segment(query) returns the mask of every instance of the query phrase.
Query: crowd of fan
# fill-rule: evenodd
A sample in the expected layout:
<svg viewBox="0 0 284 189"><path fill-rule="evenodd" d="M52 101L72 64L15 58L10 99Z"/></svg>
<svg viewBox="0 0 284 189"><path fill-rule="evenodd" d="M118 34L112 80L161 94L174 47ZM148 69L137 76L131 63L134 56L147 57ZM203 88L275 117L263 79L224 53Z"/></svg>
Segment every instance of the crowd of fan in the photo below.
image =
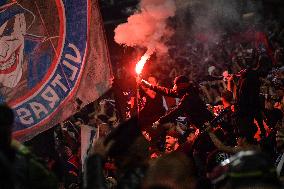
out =
<svg viewBox="0 0 284 189"><path fill-rule="evenodd" d="M173 45L169 48L169 56L163 56L155 62L149 63L152 68L149 69L155 71L155 75L160 81L162 85L171 85L171 81L178 75L184 75L188 76L190 80L200 82L206 80L212 80L220 78L223 72L227 70L231 73L236 73L245 67L244 62L245 57L248 56L252 49L256 49L259 54L264 54L268 56L271 62L266 62L268 69L272 67L277 68L283 66L283 54L284 28L276 21L272 19L270 20L266 20L265 23L253 26L234 26L234 32L219 34L218 39L214 40L209 38L213 36L196 36L191 38L185 46ZM258 38L256 32L257 32L267 35Z"/></svg>
<svg viewBox="0 0 284 189"><path fill-rule="evenodd" d="M228 114L212 129L208 124L205 132L195 128L190 128L186 136L181 130L180 123L174 123L163 125L165 131L162 143L151 143L152 139L147 131L141 132L138 128L136 117L131 119L115 128L106 138L98 139L94 144L92 155L88 159L86 175L86 187L93 188L214 188L283 188L283 151L283 62L283 30L277 22L267 21L264 25L263 31L258 33L261 37L257 37L255 33L260 26L249 29L242 34L236 34L232 36L224 35L220 43L202 43L197 40L190 40L190 46L181 48L177 47L170 49L170 55L155 61L164 63L162 64L151 64L147 71L153 74L159 80L161 85L170 87L174 78L180 75L185 75L191 80L199 83L201 88L213 81L224 80L225 86L220 92L219 102L222 107L216 106L210 110L216 115L223 114L219 111L229 104L231 109L234 99L234 90L227 84L234 80L238 80L238 75L250 65L248 59L258 63L258 72L261 78L261 106L258 107L263 117L263 121L255 120L254 129L236 132L243 125L234 125L234 113ZM114 164L114 166L104 166L105 162ZM241 38L245 33L246 39Z"/></svg>

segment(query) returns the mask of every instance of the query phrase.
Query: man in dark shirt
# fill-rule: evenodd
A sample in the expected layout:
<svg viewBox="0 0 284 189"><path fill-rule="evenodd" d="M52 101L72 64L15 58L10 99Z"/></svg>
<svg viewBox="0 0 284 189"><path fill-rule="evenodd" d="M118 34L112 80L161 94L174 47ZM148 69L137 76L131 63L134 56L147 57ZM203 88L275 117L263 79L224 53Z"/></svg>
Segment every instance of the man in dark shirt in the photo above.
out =
<svg viewBox="0 0 284 189"><path fill-rule="evenodd" d="M265 137L266 131L263 124L262 111L263 109L261 105L260 94L260 85L261 85L259 76L258 71L250 67L242 72L238 83L236 97L236 112L238 128L240 133L247 133L249 132L256 133L257 129L256 125L254 123L254 119L256 120L260 129L262 137Z"/></svg>
<svg viewBox="0 0 284 189"><path fill-rule="evenodd" d="M141 83L142 85L154 91L163 95L181 99L177 107L170 111L165 115L159 118L153 125L153 127L157 127L158 125L173 121L179 116L184 115L188 118L190 124L200 129L206 121L210 121L213 117L209 110L207 108L205 104L200 97L199 94L198 88L191 82L189 80L186 76L182 75L175 78L174 83L174 87L171 89L163 87L152 85L142 79Z"/></svg>

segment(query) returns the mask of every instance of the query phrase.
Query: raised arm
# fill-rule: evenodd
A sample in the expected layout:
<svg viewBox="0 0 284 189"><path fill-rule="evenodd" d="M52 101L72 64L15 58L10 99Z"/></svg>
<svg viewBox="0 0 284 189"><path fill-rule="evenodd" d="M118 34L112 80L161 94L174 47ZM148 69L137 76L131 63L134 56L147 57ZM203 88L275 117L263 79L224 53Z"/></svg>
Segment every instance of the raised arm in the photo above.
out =
<svg viewBox="0 0 284 189"><path fill-rule="evenodd" d="M151 88L146 88L146 87L141 85L141 89L143 90L140 90L140 91L142 95L142 96L146 96L145 95L151 98L152 99L154 99L156 96L156 92L150 89Z"/></svg>

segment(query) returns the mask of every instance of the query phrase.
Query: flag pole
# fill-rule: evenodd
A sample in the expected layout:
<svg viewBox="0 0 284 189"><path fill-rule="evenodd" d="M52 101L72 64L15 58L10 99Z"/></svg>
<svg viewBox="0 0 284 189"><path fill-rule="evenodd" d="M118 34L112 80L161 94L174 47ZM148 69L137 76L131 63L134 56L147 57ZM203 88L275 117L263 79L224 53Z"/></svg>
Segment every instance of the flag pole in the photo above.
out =
<svg viewBox="0 0 284 189"><path fill-rule="evenodd" d="M136 83L136 93L137 91L136 97L137 111L137 119L139 120L140 109L139 105L140 93L139 83L137 81ZM137 78L139 81L140 77L140 74L137 74Z"/></svg>

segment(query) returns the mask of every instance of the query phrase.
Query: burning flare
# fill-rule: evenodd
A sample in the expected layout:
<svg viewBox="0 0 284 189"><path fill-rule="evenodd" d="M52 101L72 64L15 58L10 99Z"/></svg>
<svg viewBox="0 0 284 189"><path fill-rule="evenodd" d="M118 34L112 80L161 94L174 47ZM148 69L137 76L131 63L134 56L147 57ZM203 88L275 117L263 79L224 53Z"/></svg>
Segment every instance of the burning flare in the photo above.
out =
<svg viewBox="0 0 284 189"><path fill-rule="evenodd" d="M136 64L136 66L135 70L138 75L140 75L146 62L149 58L150 56L146 54L145 54L141 57L140 61Z"/></svg>
<svg viewBox="0 0 284 189"><path fill-rule="evenodd" d="M153 52L154 51L148 50L141 58L137 64L136 65L135 72L136 70L137 75L140 75L142 72L144 66L146 62L150 57Z"/></svg>

